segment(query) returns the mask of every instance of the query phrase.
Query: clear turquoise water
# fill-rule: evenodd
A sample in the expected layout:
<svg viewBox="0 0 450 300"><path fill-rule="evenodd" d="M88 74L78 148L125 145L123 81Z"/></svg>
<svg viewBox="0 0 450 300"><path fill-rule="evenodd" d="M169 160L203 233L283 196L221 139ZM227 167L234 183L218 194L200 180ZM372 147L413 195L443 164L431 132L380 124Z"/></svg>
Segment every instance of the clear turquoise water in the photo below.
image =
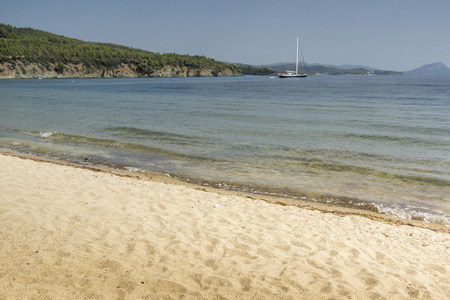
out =
<svg viewBox="0 0 450 300"><path fill-rule="evenodd" d="M316 76L299 79L285 79L261 77L214 78L14 80L0 80L0 147L68 160L110 165L145 172L159 172L200 184L255 193L276 195L306 201L330 202L335 204L370 209L407 218L416 218L450 225L450 77L374 76Z"/></svg>

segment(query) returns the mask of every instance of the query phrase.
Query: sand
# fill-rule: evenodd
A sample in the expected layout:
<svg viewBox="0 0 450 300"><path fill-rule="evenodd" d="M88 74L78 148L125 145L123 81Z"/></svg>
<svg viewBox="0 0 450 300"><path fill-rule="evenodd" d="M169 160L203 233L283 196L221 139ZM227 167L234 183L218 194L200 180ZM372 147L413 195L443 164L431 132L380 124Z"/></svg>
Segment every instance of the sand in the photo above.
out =
<svg viewBox="0 0 450 300"><path fill-rule="evenodd" d="M145 180L48 162L41 162L0 154L0 299L334 299L450 299L450 234L413 226L396 226L353 215L343 216L295 207L278 205L237 195L227 195L180 184L174 184L152 179Z"/></svg>

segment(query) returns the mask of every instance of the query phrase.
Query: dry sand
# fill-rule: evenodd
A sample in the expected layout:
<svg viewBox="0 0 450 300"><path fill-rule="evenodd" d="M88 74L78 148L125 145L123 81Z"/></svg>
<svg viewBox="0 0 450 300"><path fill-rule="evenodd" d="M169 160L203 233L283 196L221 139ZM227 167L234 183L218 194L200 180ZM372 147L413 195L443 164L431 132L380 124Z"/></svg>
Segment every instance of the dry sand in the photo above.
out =
<svg viewBox="0 0 450 300"><path fill-rule="evenodd" d="M150 180L143 180L59 164L40 162L0 154L0 299L263 299L450 299L450 234L412 226L394 226L359 216L342 216L294 207L273 204L236 195L223 195L183 185Z"/></svg>

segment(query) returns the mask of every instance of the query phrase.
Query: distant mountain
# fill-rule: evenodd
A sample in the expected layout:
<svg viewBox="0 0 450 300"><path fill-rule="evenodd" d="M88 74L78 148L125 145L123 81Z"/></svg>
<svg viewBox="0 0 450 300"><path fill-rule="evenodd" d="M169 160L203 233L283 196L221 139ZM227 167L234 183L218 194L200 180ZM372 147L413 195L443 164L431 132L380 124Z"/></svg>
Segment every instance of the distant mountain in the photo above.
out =
<svg viewBox="0 0 450 300"><path fill-rule="evenodd" d="M448 67L444 64L440 62L436 62L434 63L428 64L415 69L410 71L405 72L406 74L411 75L450 75L450 68Z"/></svg>
<svg viewBox="0 0 450 300"><path fill-rule="evenodd" d="M306 64L306 70L307 74L312 75L398 75L403 74L402 72L392 71L388 71L380 70L369 67L353 65L347 65L339 66L316 64ZM295 70L295 63L279 63L261 66L257 66L261 68L266 68L281 73L287 70Z"/></svg>
<svg viewBox="0 0 450 300"><path fill-rule="evenodd" d="M338 65L315 63L306 63L306 66L309 67L319 66L323 67L339 69L347 70L350 69L364 69L372 71L376 70L380 70L379 69L367 66L361 65L352 65L350 64ZM282 67L288 65L293 65L293 63L285 62L281 62L283 63L276 63L264 65L259 66L259 67L263 67L272 68L272 69Z"/></svg>
<svg viewBox="0 0 450 300"><path fill-rule="evenodd" d="M333 66L331 67L336 67L342 69L353 69L360 68L369 70L373 71L375 70L379 70L379 69L367 66L361 65L357 65L346 64L338 66Z"/></svg>

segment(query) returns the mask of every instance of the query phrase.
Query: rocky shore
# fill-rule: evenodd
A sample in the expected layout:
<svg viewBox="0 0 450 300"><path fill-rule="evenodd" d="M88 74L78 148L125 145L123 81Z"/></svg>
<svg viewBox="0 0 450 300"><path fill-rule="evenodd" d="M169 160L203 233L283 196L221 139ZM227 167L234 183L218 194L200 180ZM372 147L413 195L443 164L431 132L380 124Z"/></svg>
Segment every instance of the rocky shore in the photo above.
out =
<svg viewBox="0 0 450 300"><path fill-rule="evenodd" d="M241 75L227 68L222 71L218 72L211 68L196 69L198 68L166 66L164 68L157 70L150 74L139 74L136 70L136 66L127 64L122 64L118 67L112 69L108 69L101 67L86 66L82 64L66 64L62 67L55 64L49 64L45 66L35 63L25 63L18 61L12 64L7 62L0 64L0 78L7 79L58 78L127 78L150 77L214 77L212 76L223 77L238 76Z"/></svg>

